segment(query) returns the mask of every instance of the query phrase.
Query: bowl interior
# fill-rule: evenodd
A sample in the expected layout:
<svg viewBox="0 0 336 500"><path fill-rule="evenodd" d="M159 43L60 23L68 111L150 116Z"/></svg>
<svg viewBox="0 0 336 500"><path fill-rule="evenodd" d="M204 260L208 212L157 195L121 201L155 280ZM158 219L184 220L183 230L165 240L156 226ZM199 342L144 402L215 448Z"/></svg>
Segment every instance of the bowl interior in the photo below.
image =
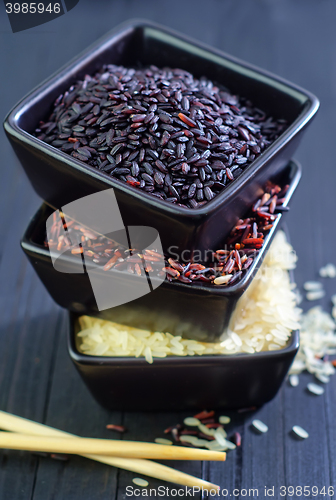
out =
<svg viewBox="0 0 336 500"><path fill-rule="evenodd" d="M247 353L241 353L229 355L212 355L190 356L176 356L172 355L161 358L155 358L154 363L158 365L198 365L211 364L215 365L227 362L235 362L253 357L253 359L259 359L276 357L297 351L299 346L299 331L295 329L290 337L286 346L281 349L273 351L264 351L251 354ZM78 362L91 365L137 365L151 367L144 358L103 356L96 356L84 354L79 351L79 344L77 335L80 329L78 319L80 315L73 313L69 313L68 342L68 347L71 357Z"/></svg>

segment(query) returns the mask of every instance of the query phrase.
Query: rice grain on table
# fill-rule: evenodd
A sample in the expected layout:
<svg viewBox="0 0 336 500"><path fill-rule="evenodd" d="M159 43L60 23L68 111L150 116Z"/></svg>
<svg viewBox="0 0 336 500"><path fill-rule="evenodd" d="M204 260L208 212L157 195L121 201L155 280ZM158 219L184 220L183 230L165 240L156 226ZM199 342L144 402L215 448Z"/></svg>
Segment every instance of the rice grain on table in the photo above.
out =
<svg viewBox="0 0 336 500"><path fill-rule="evenodd" d="M268 432L268 426L263 422L257 419L255 419L252 421L252 425L254 429L261 433L265 433Z"/></svg>
<svg viewBox="0 0 336 500"><path fill-rule="evenodd" d="M300 343L299 351L295 358L290 370L290 374L299 374L305 370L317 376L329 377L335 373L335 368L332 363L326 357L336 354L336 324L330 314L322 310L321 306L317 306L312 308L303 315L301 320Z"/></svg>
<svg viewBox="0 0 336 500"><path fill-rule="evenodd" d="M155 438L155 443L169 446L174 444L173 443L171 440L170 440L163 438Z"/></svg>
<svg viewBox="0 0 336 500"><path fill-rule="evenodd" d="M198 427L201 423L199 419L192 417L188 417L184 419L184 424L187 426Z"/></svg>
<svg viewBox="0 0 336 500"><path fill-rule="evenodd" d="M309 436L308 432L303 429L302 427L296 425L294 426L293 426L292 430L295 434L297 436L301 438L302 439L307 439Z"/></svg>
<svg viewBox="0 0 336 500"><path fill-rule="evenodd" d="M325 291L322 289L317 290L309 291L306 295L307 300L311 301L318 300L324 297L325 295Z"/></svg>
<svg viewBox="0 0 336 500"><path fill-rule="evenodd" d="M292 387L297 387L299 384L299 379L298 375L294 374L293 374L289 376L289 382Z"/></svg>
<svg viewBox="0 0 336 500"><path fill-rule="evenodd" d="M315 281L308 281L304 283L303 288L307 291L316 291L322 289L322 283Z"/></svg>
<svg viewBox="0 0 336 500"><path fill-rule="evenodd" d="M148 363L152 363L154 357L164 357L168 355L187 356L210 354L214 355L218 354L227 355L246 352L252 354L256 352L281 349L285 346L293 330L299 328L300 310L296 306L296 295L294 291L294 286L290 281L288 270L295 267L296 257L283 232L279 231L276 236L262 266L256 276L253 283L239 301L231 322L228 334L223 334L223 341L215 343L209 343L186 339L163 332L152 332L86 316L79 317L79 322L81 330L78 334L78 338L81 342L79 346L80 351L87 355L110 356L126 356L145 357Z"/></svg>
<svg viewBox="0 0 336 500"><path fill-rule="evenodd" d="M313 394L318 395L322 395L324 392L324 388L318 385L313 383L309 383L307 386L308 391Z"/></svg>
<svg viewBox="0 0 336 500"><path fill-rule="evenodd" d="M183 435L179 438L182 443L187 443L194 444L199 439L195 436L191 435Z"/></svg>
<svg viewBox="0 0 336 500"><path fill-rule="evenodd" d="M147 487L149 484L147 480L140 478L134 478L133 477L132 482L138 486L143 487Z"/></svg>
<svg viewBox="0 0 336 500"><path fill-rule="evenodd" d="M315 377L321 382L325 384L329 383L330 379L330 377L323 374L316 374Z"/></svg>
<svg viewBox="0 0 336 500"><path fill-rule="evenodd" d="M224 424L223 425L230 423L231 420L230 417L226 416L220 416L218 420L220 424Z"/></svg>
<svg viewBox="0 0 336 500"><path fill-rule="evenodd" d="M326 277L331 278L335 278L336 276L336 267L334 264L330 263L320 269L319 273L321 277L326 278Z"/></svg>

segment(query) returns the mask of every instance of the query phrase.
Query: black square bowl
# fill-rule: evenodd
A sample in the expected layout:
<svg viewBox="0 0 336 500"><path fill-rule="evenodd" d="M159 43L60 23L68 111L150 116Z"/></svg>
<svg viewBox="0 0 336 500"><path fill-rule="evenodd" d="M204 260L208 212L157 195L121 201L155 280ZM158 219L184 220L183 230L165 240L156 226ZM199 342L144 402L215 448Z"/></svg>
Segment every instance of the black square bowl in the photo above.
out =
<svg viewBox="0 0 336 500"><path fill-rule="evenodd" d="M157 229L161 237L164 250L173 244L181 250L190 249L202 250L216 246L224 236L228 234L238 218L246 211L267 179L281 171L291 158L307 125L318 109L319 101L314 95L276 76L175 32L145 20L137 20L127 22L109 33L36 88L11 111L4 122L5 131L35 190L53 208L60 208L70 202L103 189L114 188L123 220L125 225L146 225ZM205 76L229 88L231 92L247 98L270 115L287 120L289 126L274 143L244 170L242 174L210 202L200 208L190 209L173 205L115 179L36 138L32 135L40 120L44 120L49 116L55 99L85 74L93 74L104 64L110 63L132 66L149 65L179 67L189 71L197 77Z"/></svg>
<svg viewBox="0 0 336 500"><path fill-rule="evenodd" d="M218 340L227 327L238 300L251 283L285 214L279 214L274 222L272 229L267 233L264 244L253 263L239 282L228 287L210 286L206 284L186 284L176 281L165 281L155 289L155 278L151 278L154 290L150 293L130 302L102 311L98 311L88 274L72 274L78 266L77 260L74 256L62 255L63 268L70 272L59 272L54 269L49 250L44 245L46 230L46 221L52 209L44 203L31 221L21 241L22 247L35 270L52 297L58 304L74 312L96 316L113 321L156 331L167 331L175 335L181 335L186 338L195 338L210 342ZM289 184L284 204L286 207L301 177L301 168L297 162L292 161L281 175L280 185ZM127 297L131 297L139 276L112 269L107 272L111 274L116 288ZM104 279L106 272L95 264L96 279Z"/></svg>
<svg viewBox="0 0 336 500"><path fill-rule="evenodd" d="M276 351L270 351L251 354L190 356L183 357L171 356L164 358L154 358L153 364L149 364L144 358L91 356L79 352L76 343L76 335L79 330L77 315L69 313L68 348L70 356L86 385L96 400L103 406L111 410L141 411L188 410L200 410L206 408L237 409L242 408L257 407L271 400L277 393L291 365L299 347L299 331L293 331L286 348Z"/></svg>

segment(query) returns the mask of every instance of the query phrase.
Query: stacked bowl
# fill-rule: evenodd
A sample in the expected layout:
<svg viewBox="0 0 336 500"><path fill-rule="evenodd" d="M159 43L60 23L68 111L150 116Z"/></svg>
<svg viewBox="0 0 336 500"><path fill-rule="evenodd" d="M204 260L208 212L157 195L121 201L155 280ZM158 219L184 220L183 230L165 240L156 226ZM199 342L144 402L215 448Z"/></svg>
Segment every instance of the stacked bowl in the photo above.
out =
<svg viewBox="0 0 336 500"><path fill-rule="evenodd" d="M109 408L146 409L217 407L237 408L260 405L275 396L298 349L298 333L294 332L288 345L278 351L229 356L169 357L156 360L150 366L143 358L90 356L80 353L76 345L77 317L82 314L97 316L133 326L164 331L164 324L171 334L213 342L222 338L238 301L252 281L279 226L301 176L300 165L291 159L306 127L318 109L318 100L310 93L273 75L165 28L143 20L127 22L108 34L35 89L10 112L4 123L5 131L35 190L45 201L31 221L22 239L22 246L38 275L56 302L70 311L69 352L84 380L98 401ZM116 298L113 307L99 307L90 279L102 280L106 273L99 262L83 263L80 252L62 252L55 258L45 241L48 221L56 224L56 214L68 223L66 207L75 207L77 202L104 192L112 192L123 226L127 227L129 247L150 248L132 227L147 227L167 260L173 247L177 256L154 276L132 274L113 268L108 271L115 287L125 299ZM186 251L194 262L196 253L216 252L227 241L237 258L245 240L262 241L248 266L234 279L218 286L204 272L193 281L178 262ZM255 226L239 242L232 231L242 226L252 208L265 216L265 236ZM71 220L82 223L86 240L93 233L104 237L102 218L95 216L89 224L77 211ZM145 277L151 293L135 295L134 290ZM146 77L160 81L161 91L154 85L141 94ZM282 203L275 203L271 214L261 211L277 193ZM266 185L269 191L258 210L256 202L265 192ZM138 76L137 85L123 90L134 76ZM84 92L96 84L90 99ZM119 239L111 234L107 236L110 242ZM54 264L57 259L62 265L63 272ZM168 271L171 262L176 272ZM252 123L253 115L260 124ZM110 75L115 70L119 78Z"/></svg>

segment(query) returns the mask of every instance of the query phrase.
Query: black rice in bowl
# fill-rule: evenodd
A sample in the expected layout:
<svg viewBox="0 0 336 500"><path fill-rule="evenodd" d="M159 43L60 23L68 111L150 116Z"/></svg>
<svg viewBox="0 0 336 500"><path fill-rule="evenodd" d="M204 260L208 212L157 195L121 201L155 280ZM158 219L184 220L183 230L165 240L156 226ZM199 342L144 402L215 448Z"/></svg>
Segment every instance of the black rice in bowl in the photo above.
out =
<svg viewBox="0 0 336 500"><path fill-rule="evenodd" d="M160 69L155 66L139 69L126 68L122 66L107 65L93 76L88 75L56 99L52 113L46 122L41 122L34 134L40 139L81 161L108 174L117 179L168 202L192 209L204 205L234 181L254 159L258 157L286 128L286 120L274 119L245 99L232 94L225 88L204 77L198 79L185 70L168 68Z"/></svg>

